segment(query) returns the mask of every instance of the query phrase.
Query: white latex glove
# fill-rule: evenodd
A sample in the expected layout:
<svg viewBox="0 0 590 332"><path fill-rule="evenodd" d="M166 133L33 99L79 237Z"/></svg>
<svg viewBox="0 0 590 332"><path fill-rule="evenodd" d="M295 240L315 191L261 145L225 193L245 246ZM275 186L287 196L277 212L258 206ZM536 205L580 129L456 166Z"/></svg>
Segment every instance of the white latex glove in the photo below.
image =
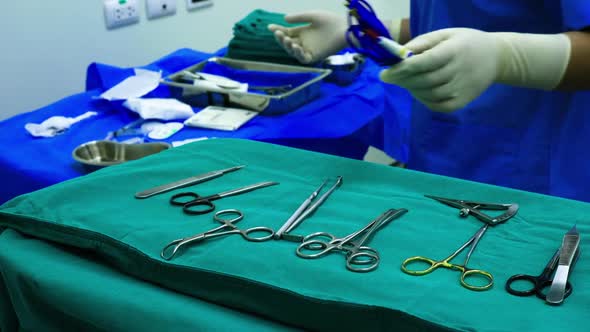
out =
<svg viewBox="0 0 590 332"><path fill-rule="evenodd" d="M404 45L413 51L415 55L381 72L380 77L382 81L404 87L418 100L434 111L450 112L463 107L477 97L495 82L527 87L546 89L552 89L559 83L569 60L569 39L563 35L543 35L508 33L489 33L473 29L454 28L435 31L418 37Z"/></svg>
<svg viewBox="0 0 590 332"><path fill-rule="evenodd" d="M300 62L306 64L318 62L331 55L335 54L346 46L346 32L348 28L348 23L345 15L339 15L326 11L311 11L303 13L285 16L285 20L290 23L308 23L307 25L290 28L274 24L269 25L269 30L273 32L277 41L281 44L286 51Z"/></svg>

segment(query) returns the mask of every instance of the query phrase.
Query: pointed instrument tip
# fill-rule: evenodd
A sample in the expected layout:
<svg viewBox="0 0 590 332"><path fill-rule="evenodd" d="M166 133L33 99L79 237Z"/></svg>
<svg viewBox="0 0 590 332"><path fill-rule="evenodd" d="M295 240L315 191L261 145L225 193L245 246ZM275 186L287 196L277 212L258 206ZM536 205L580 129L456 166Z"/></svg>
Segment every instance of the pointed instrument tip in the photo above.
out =
<svg viewBox="0 0 590 332"><path fill-rule="evenodd" d="M451 201L451 199L449 199L437 196L431 195L424 195L425 197L436 200L440 202L441 202L445 203L443 202Z"/></svg>
<svg viewBox="0 0 590 332"><path fill-rule="evenodd" d="M236 166L229 168L221 170L220 172L224 173L231 172L238 170L245 167L247 165L240 165Z"/></svg>
<svg viewBox="0 0 590 332"><path fill-rule="evenodd" d="M577 229L577 224L578 223L574 224L572 228L566 233L568 234L577 234L579 233Z"/></svg>

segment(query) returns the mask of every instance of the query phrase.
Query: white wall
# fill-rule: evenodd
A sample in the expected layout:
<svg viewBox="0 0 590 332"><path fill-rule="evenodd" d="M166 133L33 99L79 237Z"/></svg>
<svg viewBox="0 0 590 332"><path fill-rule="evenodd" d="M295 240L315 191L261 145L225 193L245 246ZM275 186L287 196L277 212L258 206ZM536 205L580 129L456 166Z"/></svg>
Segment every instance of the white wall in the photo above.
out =
<svg viewBox="0 0 590 332"><path fill-rule="evenodd" d="M185 7L185 0L177 0L177 15L151 20L146 20L144 0L139 0L141 12L139 24L112 30L105 29L101 0L3 1L0 17L0 75L0 119L39 108L69 95L84 91L85 68L94 61L120 66L141 66L179 48L188 47L207 52L212 52L226 45L232 36L232 26L251 11L258 8L276 12L289 13L318 8L339 11L345 14L344 0L250 0L246 1L214 0L214 6L188 13ZM409 13L409 0L388 1L384 0L370 0L381 18L403 17Z"/></svg>

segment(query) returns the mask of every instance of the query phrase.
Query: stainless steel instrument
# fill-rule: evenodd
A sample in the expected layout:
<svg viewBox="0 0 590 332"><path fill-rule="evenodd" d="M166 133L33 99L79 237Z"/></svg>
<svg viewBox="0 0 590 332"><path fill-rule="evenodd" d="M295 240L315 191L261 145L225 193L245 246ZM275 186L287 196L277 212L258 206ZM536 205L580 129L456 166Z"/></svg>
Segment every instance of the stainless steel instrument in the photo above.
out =
<svg viewBox="0 0 590 332"><path fill-rule="evenodd" d="M214 178L220 177L226 173L235 171L245 167L245 165L237 166L225 169L213 171L202 174L159 186L136 193L135 197L139 199L147 198L158 194L170 191L176 189L204 182Z"/></svg>

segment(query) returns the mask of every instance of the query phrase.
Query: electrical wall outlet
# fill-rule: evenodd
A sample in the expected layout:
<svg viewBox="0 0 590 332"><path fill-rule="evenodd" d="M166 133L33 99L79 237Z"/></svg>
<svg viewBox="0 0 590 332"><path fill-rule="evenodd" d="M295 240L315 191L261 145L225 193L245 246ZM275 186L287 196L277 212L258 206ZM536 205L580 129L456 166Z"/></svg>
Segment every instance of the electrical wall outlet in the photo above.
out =
<svg viewBox="0 0 590 332"><path fill-rule="evenodd" d="M176 13L176 0L146 0L146 12L148 19L152 19L164 16L173 15Z"/></svg>
<svg viewBox="0 0 590 332"><path fill-rule="evenodd" d="M187 6L187 10L193 10L197 9L202 8L213 5L213 0L186 0Z"/></svg>
<svg viewBox="0 0 590 332"><path fill-rule="evenodd" d="M132 24L139 22L139 15L138 0L104 0L103 5L105 20L106 28L111 29L116 28Z"/></svg>

